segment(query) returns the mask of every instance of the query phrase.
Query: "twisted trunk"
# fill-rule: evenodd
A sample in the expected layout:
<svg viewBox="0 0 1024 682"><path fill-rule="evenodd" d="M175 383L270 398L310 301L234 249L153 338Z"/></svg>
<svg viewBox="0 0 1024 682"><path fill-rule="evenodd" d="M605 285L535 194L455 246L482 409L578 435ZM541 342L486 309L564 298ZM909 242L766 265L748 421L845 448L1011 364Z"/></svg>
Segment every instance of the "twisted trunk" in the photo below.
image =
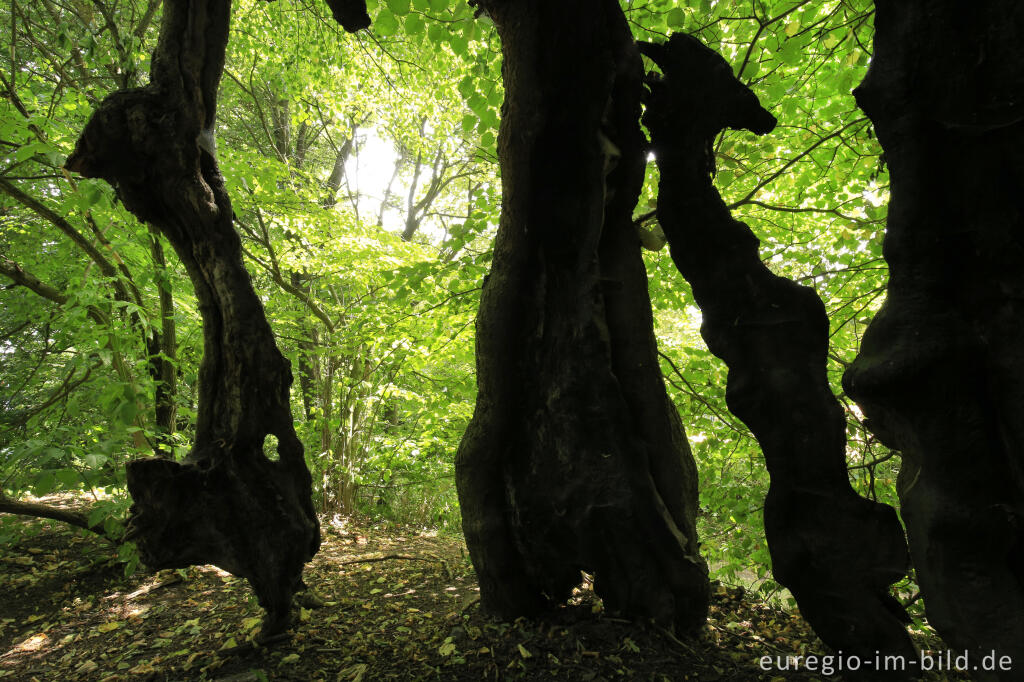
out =
<svg viewBox="0 0 1024 682"><path fill-rule="evenodd" d="M166 0L158 45L153 57L150 83L146 87L119 91L105 99L84 130L65 167L88 177L104 178L115 186L126 208L164 233L183 263L194 286L203 323L204 353L199 375L199 401L195 443L184 463L160 459L137 460L128 464L128 488L134 499L128 534L137 541L143 561L154 569L211 563L249 580L266 612L262 636L274 634L285 626L293 592L301 585L302 566L316 553L320 542L319 525L311 504L311 481L289 409L290 366L278 350L260 302L242 262L240 240L232 225L233 211L216 161L214 142L216 98L228 36L230 0ZM263 453L268 434L277 438L276 459Z"/></svg>
<svg viewBox="0 0 1024 682"><path fill-rule="evenodd" d="M901 622L905 617L901 606L889 593L889 586L905 575L909 559L902 531L894 509L859 497L849 484L845 459L845 415L827 383L826 366L829 326L825 308L814 291L772 274L760 261L757 239L745 224L734 220L712 183L711 142L724 127L745 128L762 135L774 129L775 119L760 106L755 95L735 79L725 60L690 36L676 34L666 45L643 45L642 50L661 67L665 79L651 83L651 96L645 116L660 172L658 215L677 267L690 283L703 315L701 332L710 350L730 366L726 396L729 409L751 429L762 447L771 481L765 505L765 528L776 580L792 591L805 617L828 646L872 662L878 652L914 657L915 652Z"/></svg>

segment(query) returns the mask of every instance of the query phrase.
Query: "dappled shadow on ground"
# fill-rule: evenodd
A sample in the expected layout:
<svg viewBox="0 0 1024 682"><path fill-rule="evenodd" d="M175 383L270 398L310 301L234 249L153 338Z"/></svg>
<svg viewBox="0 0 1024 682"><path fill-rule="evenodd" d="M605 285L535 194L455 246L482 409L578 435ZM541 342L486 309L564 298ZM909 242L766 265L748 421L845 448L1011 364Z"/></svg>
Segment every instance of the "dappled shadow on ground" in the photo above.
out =
<svg viewBox="0 0 1024 682"><path fill-rule="evenodd" d="M317 594L296 611L289 638L266 647L254 646L262 614L245 582L212 567L124 576L109 543L49 523L25 521L20 539L0 548L0 680L294 680L525 679L766 680L823 679L821 675L761 669L760 657L823 653L823 647L796 613L775 610L750 599L741 589L714 586L710 622L698 639L678 640L669 633L607 616L585 581L571 604L544 621L495 622L480 614L474 577L461 539L409 528L384 528L338 519L324 523L324 545L307 572L306 580Z"/></svg>

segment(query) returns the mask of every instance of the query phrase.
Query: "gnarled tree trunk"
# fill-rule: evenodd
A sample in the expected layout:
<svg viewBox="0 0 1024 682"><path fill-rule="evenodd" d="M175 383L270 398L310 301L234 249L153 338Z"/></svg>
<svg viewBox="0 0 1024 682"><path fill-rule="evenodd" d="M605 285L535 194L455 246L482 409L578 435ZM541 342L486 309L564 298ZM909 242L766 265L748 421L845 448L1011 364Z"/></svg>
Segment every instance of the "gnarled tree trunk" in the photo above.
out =
<svg viewBox="0 0 1024 682"><path fill-rule="evenodd" d="M867 78L855 92L858 102L874 123L890 169L891 197L884 251L890 270L887 301L866 332L861 352L844 377L845 390L863 407L869 426L887 446L900 450L904 460L898 485L913 561L931 624L954 649L971 651L977 664L992 651L1012 658L1013 670L997 674L978 672L979 678L1020 679L1024 656L1024 264L1024 35L1024 4L1009 0L959 6L915 0L877 0L875 54Z"/></svg>
<svg viewBox="0 0 1024 682"><path fill-rule="evenodd" d="M828 646L873 662L877 653L915 656L901 620L906 614L887 590L907 572L908 556L902 530L893 508L860 498L849 485L845 457L845 416L826 379L829 319L816 292L770 273L758 255L758 240L744 223L734 220L712 183L714 137L726 126L766 134L776 123L720 56L690 36L677 34L665 45L643 44L641 49L659 65L665 78L650 82L651 95L645 117L661 174L657 214L678 269L690 283L703 315L702 334L710 350L728 364L727 406L750 428L762 446L771 481L765 505L765 528L776 580L792 591L805 617Z"/></svg>
<svg viewBox="0 0 1024 682"><path fill-rule="evenodd" d="M466 540L479 579L483 606L505 617L529 614L565 601L583 569L595 573L595 589L610 610L688 630L704 624L708 598L707 567L698 552L695 528L697 493L695 467L675 407L668 401L657 360L645 271L631 217L644 176L644 141L638 125L642 71L639 57L617 0L527 0L515 2L479 2L495 21L503 42L505 99L499 142L503 187L503 209L491 272L485 284L477 324L478 402L455 463Z"/></svg>
<svg viewBox="0 0 1024 682"><path fill-rule="evenodd" d="M302 566L316 553L320 542L319 525L311 504L311 482L289 409L290 368L277 348L260 302L242 262L239 238L232 225L233 211L217 165L213 143L217 90L222 71L230 17L230 0L167 0L149 86L114 93L103 102L87 125L65 167L88 177L103 178L113 184L126 207L142 220L156 226L170 241L193 282L203 321L204 353L199 375L199 400L195 444L183 464L163 459L136 460L128 465L128 487L134 499L128 534L137 541L143 561L153 569L211 563L249 580L267 613L262 635L269 636L285 626L293 592L301 585ZM266 456L263 443L269 434L277 438L277 459Z"/></svg>

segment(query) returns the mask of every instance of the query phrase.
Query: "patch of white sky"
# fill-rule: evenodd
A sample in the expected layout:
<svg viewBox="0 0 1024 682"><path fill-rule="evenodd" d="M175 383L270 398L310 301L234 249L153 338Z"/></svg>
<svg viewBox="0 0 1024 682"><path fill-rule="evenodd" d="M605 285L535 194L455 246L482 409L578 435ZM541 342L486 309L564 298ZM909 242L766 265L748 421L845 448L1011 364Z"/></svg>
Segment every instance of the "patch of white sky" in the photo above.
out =
<svg viewBox="0 0 1024 682"><path fill-rule="evenodd" d="M358 197L359 216L363 224L375 224L390 186L390 199L382 215L383 229L400 235L405 227L408 193L412 182L408 172L401 172L394 178L395 166L401 159L393 141L380 134L376 128L360 129L357 148L347 161L345 168L345 177L348 184L348 190ZM417 233L426 236L432 244L441 241L445 235L445 227L429 219L423 221ZM429 181L430 167L424 167L420 177L417 200ZM345 201L339 200L338 207L344 209Z"/></svg>
<svg viewBox="0 0 1024 682"><path fill-rule="evenodd" d="M364 222L369 222L372 215L374 220L379 213L400 156L392 142L381 137L373 128L362 130L357 140L358 146L355 152L348 159L345 168L345 175L350 191L358 197L359 213ZM395 207L385 209L383 216L383 226L386 230L400 233L404 227L404 202L400 202L398 211ZM408 182L399 176L391 186L392 196L405 197L408 191Z"/></svg>

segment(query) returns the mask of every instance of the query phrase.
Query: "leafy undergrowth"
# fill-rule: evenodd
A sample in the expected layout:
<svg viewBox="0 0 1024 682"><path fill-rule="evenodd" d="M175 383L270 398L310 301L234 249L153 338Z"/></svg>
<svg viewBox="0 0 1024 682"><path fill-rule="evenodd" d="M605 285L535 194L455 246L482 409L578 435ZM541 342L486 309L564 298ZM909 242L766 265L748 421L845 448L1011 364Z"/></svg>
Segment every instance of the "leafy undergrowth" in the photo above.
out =
<svg viewBox="0 0 1024 682"><path fill-rule="evenodd" d="M212 567L123 576L112 546L92 536L81 535L49 522L22 521L20 539L0 549L0 678L14 680L337 680L346 681L403 679L730 680L824 679L821 674L761 669L761 656L821 654L825 649L797 614L773 609L750 599L741 589L715 585L709 624L698 638L681 640L657 628L643 627L602 614L599 601L584 582L571 604L544 621L495 622L481 615L473 573L461 539L405 528L382 528L343 520L324 524L324 544L307 572L306 581L327 602L321 607L297 610L289 639L265 648L253 645L262 615L245 582Z"/></svg>

